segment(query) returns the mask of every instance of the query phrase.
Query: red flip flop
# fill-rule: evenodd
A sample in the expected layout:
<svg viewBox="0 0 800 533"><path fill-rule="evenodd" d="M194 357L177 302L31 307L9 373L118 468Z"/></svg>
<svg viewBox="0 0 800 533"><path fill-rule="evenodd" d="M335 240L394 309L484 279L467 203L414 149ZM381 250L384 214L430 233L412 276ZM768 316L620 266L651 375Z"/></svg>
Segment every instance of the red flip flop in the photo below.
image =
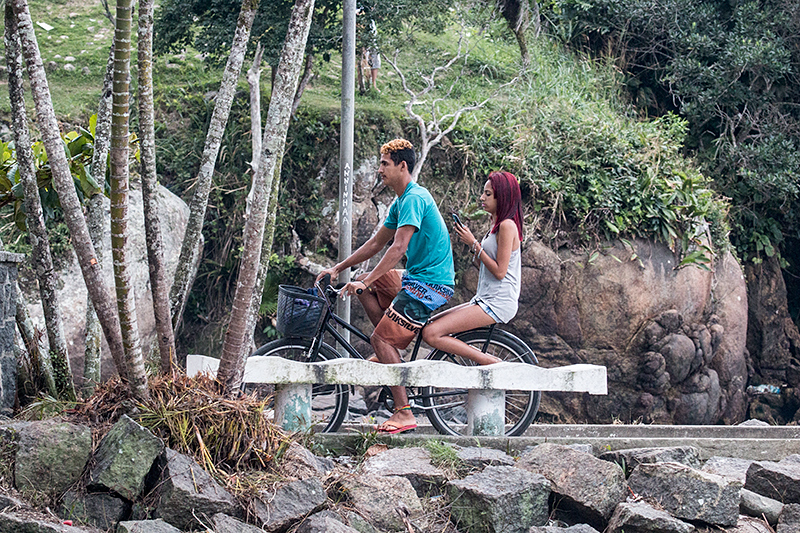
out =
<svg viewBox="0 0 800 533"><path fill-rule="evenodd" d="M416 423L403 426L396 426L390 423L387 427L375 426L375 429L378 433L383 434L396 434L406 432L411 432L417 428L417 424Z"/></svg>

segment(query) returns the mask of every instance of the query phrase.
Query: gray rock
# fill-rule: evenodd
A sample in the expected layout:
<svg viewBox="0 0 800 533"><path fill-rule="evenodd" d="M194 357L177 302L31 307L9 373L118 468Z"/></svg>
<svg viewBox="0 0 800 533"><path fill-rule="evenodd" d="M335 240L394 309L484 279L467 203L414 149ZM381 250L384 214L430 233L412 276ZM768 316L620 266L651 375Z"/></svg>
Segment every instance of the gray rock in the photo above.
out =
<svg viewBox="0 0 800 533"><path fill-rule="evenodd" d="M586 524L579 524L564 528L552 526L532 527L529 531L529 533L599 533L596 529Z"/></svg>
<svg viewBox="0 0 800 533"><path fill-rule="evenodd" d="M18 489L43 491L51 495L59 495L79 480L87 461L91 456L92 444L91 431L88 427L62 422L37 422L18 425L18 445L14 469L15 484Z"/></svg>
<svg viewBox="0 0 800 533"><path fill-rule="evenodd" d="M476 447L466 447L454 446L458 459L470 466L477 468L483 468L490 465L497 466L513 466L515 463L514 459L503 451L492 448Z"/></svg>
<svg viewBox="0 0 800 533"><path fill-rule="evenodd" d="M448 494L451 501L451 515L459 527L471 532L504 533L527 533L531 527L546 524L548 519L548 500L550 492L550 483L544 476L509 466L488 466L482 472L470 475L462 480L451 481L448 485Z"/></svg>
<svg viewBox="0 0 800 533"><path fill-rule="evenodd" d="M254 526L242 522L233 517L220 513L213 515L211 521L214 529L214 533L262 533L263 530Z"/></svg>
<svg viewBox="0 0 800 533"><path fill-rule="evenodd" d="M746 489L742 489L740 495L740 504L739 509L741 514L758 518L764 517L770 525L774 526L783 510L784 504L778 501L758 494Z"/></svg>
<svg viewBox="0 0 800 533"><path fill-rule="evenodd" d="M348 524L353 528L360 533L381 533L372 526L369 522L356 512L348 511L345 515Z"/></svg>
<svg viewBox="0 0 800 533"><path fill-rule="evenodd" d="M784 509L780 516L777 526L776 533L797 533L800 529L800 504L792 503L784 506Z"/></svg>
<svg viewBox="0 0 800 533"><path fill-rule="evenodd" d="M192 458L167 448L158 460L161 475L158 487L159 500L154 514L180 529L185 530L202 525L198 520L206 521L217 512L229 515L239 515L239 507L235 499L224 489Z"/></svg>
<svg viewBox="0 0 800 533"><path fill-rule="evenodd" d="M20 499L14 496L8 494L4 494L0 493L0 511L4 510L8 508L22 507L25 503Z"/></svg>
<svg viewBox="0 0 800 533"><path fill-rule="evenodd" d="M59 511L59 516L66 519L70 519L82 524L87 524L103 530L109 530L126 515L130 508L130 504L120 498L108 493L79 493L75 491L68 491L64 496Z"/></svg>
<svg viewBox="0 0 800 533"><path fill-rule="evenodd" d="M627 477L639 464L645 463L668 462L677 462L695 468L699 467L701 463L700 458L700 452L696 447L690 446L680 446L678 447L634 448L606 452L599 455L600 459L614 462L624 469Z"/></svg>
<svg viewBox="0 0 800 533"><path fill-rule="evenodd" d="M747 472L744 488L767 497L786 503L800 503L800 464L791 462L779 463L765 461L752 463Z"/></svg>
<svg viewBox="0 0 800 533"><path fill-rule="evenodd" d="M374 476L363 475L345 478L339 481L339 487L353 510L364 518L367 522L380 531L404 531L408 529L405 524L403 518L416 523L423 513L422 505L410 481L404 477L392 476Z"/></svg>
<svg viewBox="0 0 800 533"><path fill-rule="evenodd" d="M117 533L181 533L180 530L160 519L155 520L127 521L120 522L117 529Z"/></svg>
<svg viewBox="0 0 800 533"><path fill-rule="evenodd" d="M447 480L445 472L431 464L430 453L425 448L414 447L410 448L391 448L366 459L362 465L361 472L366 475L373 476L401 476L409 480L419 496L424 496L431 493L440 493Z"/></svg>
<svg viewBox="0 0 800 533"><path fill-rule="evenodd" d="M66 63L63 67L64 70L69 72L73 72L76 70L76 66L74 64L70 63Z"/></svg>
<svg viewBox="0 0 800 533"><path fill-rule="evenodd" d="M744 485L746 478L746 473L750 466L755 461L744 459L718 456L714 456L708 459L701 469L702 471L714 474L719 475L733 481L738 481Z"/></svg>
<svg viewBox="0 0 800 533"><path fill-rule="evenodd" d="M674 517L662 510L657 509L645 502L620 503L611 518L605 532L610 533L691 533L695 531L695 527Z"/></svg>
<svg viewBox="0 0 800 533"><path fill-rule="evenodd" d="M754 419L750 419L737 425L739 426L750 427L767 427L771 425L765 421Z"/></svg>
<svg viewBox="0 0 800 533"><path fill-rule="evenodd" d="M720 476L700 471L678 463L639 464L628 480L629 487L638 496L655 499L662 508L674 516L685 520L700 521L716 525L731 526L737 523L738 518L740 483L728 480Z"/></svg>
<svg viewBox="0 0 800 533"><path fill-rule="evenodd" d="M800 454L792 454L785 457L778 462L780 463L796 463L800 464Z"/></svg>
<svg viewBox="0 0 800 533"><path fill-rule="evenodd" d="M95 454L95 464L90 473L89 488L100 487L113 491L130 500L135 499L142 491L146 477L156 459L164 449L164 443L149 431L130 419L127 415L123 415L101 441Z"/></svg>
<svg viewBox="0 0 800 533"><path fill-rule="evenodd" d="M307 479L313 477L323 478L334 469L334 462L328 458L318 457L298 443L292 442L289 447L280 458L278 462L278 467L281 474L298 479Z"/></svg>
<svg viewBox="0 0 800 533"><path fill-rule="evenodd" d="M100 530L93 528L90 529L60 524L47 520L30 516L29 513L4 512L0 514L0 532L5 533L83 533L94 532L101 533ZM153 531L147 533L159 533Z"/></svg>
<svg viewBox="0 0 800 533"><path fill-rule="evenodd" d="M348 526L331 516L320 513L310 517L301 524L295 533L360 533L355 529Z"/></svg>
<svg viewBox="0 0 800 533"><path fill-rule="evenodd" d="M725 533L776 533L772 528L762 520L744 516L740 516L739 520L736 526L731 528L726 528Z"/></svg>
<svg viewBox="0 0 800 533"><path fill-rule="evenodd" d="M271 532L283 531L294 523L298 522L308 515L313 513L323 508L327 501L326 492L320 481L314 477L304 480L298 480L278 488L275 494L263 499L255 500L255 514L257 519L262 525L263 530Z"/></svg>
<svg viewBox="0 0 800 533"><path fill-rule="evenodd" d="M85 66L81 68L81 72L84 76L88 76L91 75L91 70L86 66Z"/></svg>
<svg viewBox="0 0 800 533"><path fill-rule="evenodd" d="M546 443L535 447L520 458L517 466L526 470L544 475L553 485L552 491L558 496L560 510L567 512L575 512L580 517L586 517L585 520L574 520L594 525L604 523L612 514L618 503L624 501L627 495L627 487L623 470L616 464L601 460L591 455L577 451L565 446Z"/></svg>

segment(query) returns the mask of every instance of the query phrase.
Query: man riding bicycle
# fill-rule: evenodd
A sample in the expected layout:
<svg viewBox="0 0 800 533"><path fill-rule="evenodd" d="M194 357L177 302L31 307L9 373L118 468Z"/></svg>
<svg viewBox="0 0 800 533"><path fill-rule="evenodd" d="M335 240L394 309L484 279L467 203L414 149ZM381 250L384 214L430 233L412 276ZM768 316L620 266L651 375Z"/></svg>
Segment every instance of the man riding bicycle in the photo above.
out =
<svg viewBox="0 0 800 533"><path fill-rule="evenodd" d="M393 239L392 244L372 271L362 274L343 288L341 295L357 295L375 329L370 340L379 361L384 364L401 363L398 349L404 349L417 334L435 309L447 303L453 294L454 280L454 268L449 233L435 202L427 189L413 182L410 176L416 162L413 147L406 139L396 139L382 145L379 172L384 184L392 189L397 195L389 210L389 214L374 236L343 261L319 274L318 281L327 274L336 277L342 271L369 259L380 251ZM412 430L417 427L404 387L391 387L395 408L394 414L375 429L381 433L398 433ZM405 253L406 257L406 271L393 269Z"/></svg>

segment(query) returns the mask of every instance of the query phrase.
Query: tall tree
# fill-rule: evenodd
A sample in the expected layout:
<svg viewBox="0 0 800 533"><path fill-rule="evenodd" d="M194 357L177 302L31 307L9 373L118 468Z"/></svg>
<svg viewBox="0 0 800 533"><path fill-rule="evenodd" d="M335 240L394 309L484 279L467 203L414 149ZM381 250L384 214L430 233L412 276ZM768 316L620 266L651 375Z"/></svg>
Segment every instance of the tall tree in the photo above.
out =
<svg viewBox="0 0 800 533"><path fill-rule="evenodd" d="M142 353L136 313L135 298L131 278L127 223L128 218L129 170L129 97L132 14L132 0L117 0L115 20L113 93L112 100L112 128L110 154L111 168L110 178L111 188L111 234L112 252L117 301L129 379L132 390L137 397L145 399L148 395L147 378Z"/></svg>
<svg viewBox="0 0 800 533"><path fill-rule="evenodd" d="M86 209L87 224L96 253L98 263L102 266L106 249L104 239L106 224L105 191L105 178L110 141L113 86L114 54L112 45L109 51L109 57L101 95L99 100L94 131L94 148L91 164L91 173L99 187L88 199ZM102 332L98 318L90 297L87 303L85 340L84 347L84 367L82 393L85 398L91 396L101 379L101 348Z"/></svg>
<svg viewBox="0 0 800 533"><path fill-rule="evenodd" d="M128 377L119 319L114 301L103 279L83 214L82 207L77 195L65 153L50 95L49 89L28 6L26 0L10 0L17 22L17 26L36 110L37 122L51 167L55 187L64 212L64 216L85 282L96 310L118 371L124 380Z"/></svg>
<svg viewBox="0 0 800 533"><path fill-rule="evenodd" d="M242 0L230 54L223 75L221 84L215 100L215 104L208 130L200 167L195 186L195 193L190 206L190 214L183 241L178 265L170 294L170 301L173 328L177 331L181 320L193 279L199 260L201 249L202 230L217 157L243 63L252 25L260 0Z"/></svg>
<svg viewBox="0 0 800 533"><path fill-rule="evenodd" d="M45 225L34 163L34 159L25 108L22 74L22 56L17 34L16 21L10 6L6 6L5 42L8 70L8 83L18 170L24 191L24 201L29 239L32 246L32 261L37 277L50 349L50 359L53 369L54 382L58 396L63 399L73 401L77 399L75 391L63 325L49 240Z"/></svg>
<svg viewBox="0 0 800 533"><path fill-rule="evenodd" d="M161 367L163 374L171 371L175 353L175 340L170 316L169 297L169 286L167 282L164 261L163 246L157 198L158 184L156 169L152 63L153 23L154 0L140 0L138 19L138 48L139 132L141 152L141 170L144 217L150 280Z"/></svg>
<svg viewBox="0 0 800 533"><path fill-rule="evenodd" d="M226 334L217 380L229 391L235 390L241 383L245 360L242 356L248 327L253 322L249 316L252 311L251 303L260 265L265 225L273 182L284 151L292 104L296 91L314 6L314 0L297 0L293 9L274 85L262 141L262 149L257 171L253 179L253 192L250 214L244 227L244 247L230 321Z"/></svg>

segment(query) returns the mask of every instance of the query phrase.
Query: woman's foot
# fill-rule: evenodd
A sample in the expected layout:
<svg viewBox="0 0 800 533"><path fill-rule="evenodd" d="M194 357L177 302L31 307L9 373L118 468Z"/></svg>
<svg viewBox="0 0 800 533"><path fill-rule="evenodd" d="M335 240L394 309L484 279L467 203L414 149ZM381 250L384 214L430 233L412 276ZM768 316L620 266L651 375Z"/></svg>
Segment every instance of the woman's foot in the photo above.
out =
<svg viewBox="0 0 800 533"><path fill-rule="evenodd" d="M394 414L388 419L374 428L378 433L393 434L410 431L416 429L417 426L415 418L410 412L409 410L402 410Z"/></svg>

